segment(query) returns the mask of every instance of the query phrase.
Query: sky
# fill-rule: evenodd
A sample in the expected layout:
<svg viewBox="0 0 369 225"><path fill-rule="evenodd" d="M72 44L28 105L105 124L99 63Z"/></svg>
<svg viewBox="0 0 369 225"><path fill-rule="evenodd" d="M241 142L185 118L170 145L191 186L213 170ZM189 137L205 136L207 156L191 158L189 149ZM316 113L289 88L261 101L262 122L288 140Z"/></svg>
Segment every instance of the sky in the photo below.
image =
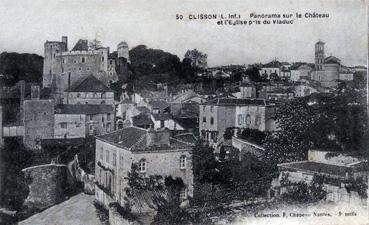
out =
<svg viewBox="0 0 369 225"><path fill-rule="evenodd" d="M196 48L208 55L208 65L212 66L232 64L248 64L259 62L265 63L275 59L282 61L314 61L314 43L320 40L325 42L326 56L333 55L341 59L342 63L346 65L366 65L368 48L367 44L368 36L367 2L362 0L218 0L118 0L0 0L0 51L43 54L43 45L46 40L60 40L63 35L68 36L70 49L79 38L91 40L97 38L113 52L119 42L126 41L130 48L142 44L146 45L150 48L156 48L173 53L182 58L187 50ZM249 14L254 12L258 14L265 13L329 13L329 19L306 19L294 20L294 24L286 25L220 26L216 24L216 20L188 20L188 14L212 13L223 14L233 13L240 14L242 19L249 20ZM177 13L184 16L184 20L176 20Z"/></svg>

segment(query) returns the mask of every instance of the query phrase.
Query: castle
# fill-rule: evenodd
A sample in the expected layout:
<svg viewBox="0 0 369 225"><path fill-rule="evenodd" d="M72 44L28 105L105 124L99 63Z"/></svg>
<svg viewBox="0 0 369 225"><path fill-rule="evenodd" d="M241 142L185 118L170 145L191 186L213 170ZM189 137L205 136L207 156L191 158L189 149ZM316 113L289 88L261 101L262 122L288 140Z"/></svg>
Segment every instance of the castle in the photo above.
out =
<svg viewBox="0 0 369 225"><path fill-rule="evenodd" d="M119 43L117 47L117 52L110 53L109 47L102 47L98 45L89 45L88 41L80 39L70 51L68 49L68 37L63 36L61 41L46 41L44 45L43 83L43 87L52 89L56 103L62 103L63 99L64 91L71 87L75 83L84 79L91 74L107 86L109 86L111 82L122 81L126 81L128 74L127 64L129 61L129 53L127 43L123 42Z"/></svg>

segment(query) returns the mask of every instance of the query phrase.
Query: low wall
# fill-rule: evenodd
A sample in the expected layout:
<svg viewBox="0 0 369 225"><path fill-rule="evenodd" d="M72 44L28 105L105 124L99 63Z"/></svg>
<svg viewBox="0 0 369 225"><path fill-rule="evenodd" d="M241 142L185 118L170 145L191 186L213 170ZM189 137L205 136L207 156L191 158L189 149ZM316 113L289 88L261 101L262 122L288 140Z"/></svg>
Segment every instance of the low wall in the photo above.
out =
<svg viewBox="0 0 369 225"><path fill-rule="evenodd" d="M29 189L29 194L27 198L23 204L29 207L44 208L49 207L58 203L64 200L66 196L66 190L74 184L73 179L70 175L69 171L66 165L60 164L48 164L44 165L35 166L23 169L22 172L24 173Z"/></svg>

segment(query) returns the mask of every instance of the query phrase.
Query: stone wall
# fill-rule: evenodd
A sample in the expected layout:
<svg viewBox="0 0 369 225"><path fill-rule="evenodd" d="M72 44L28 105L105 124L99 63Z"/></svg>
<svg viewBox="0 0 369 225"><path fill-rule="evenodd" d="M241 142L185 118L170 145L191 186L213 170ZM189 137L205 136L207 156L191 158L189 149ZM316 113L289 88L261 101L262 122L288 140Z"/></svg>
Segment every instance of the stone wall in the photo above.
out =
<svg viewBox="0 0 369 225"><path fill-rule="evenodd" d="M25 100L24 103L24 130L25 128L24 137L24 144L27 148L34 149L39 149L41 146L41 139L49 139L53 138L54 134L54 100Z"/></svg>
<svg viewBox="0 0 369 225"><path fill-rule="evenodd" d="M35 166L23 169L22 171L28 184L29 190L29 194L24 204L29 207L46 208L56 204L64 200L66 196L66 190L73 184L73 180L66 165L60 164L47 164L45 165Z"/></svg>

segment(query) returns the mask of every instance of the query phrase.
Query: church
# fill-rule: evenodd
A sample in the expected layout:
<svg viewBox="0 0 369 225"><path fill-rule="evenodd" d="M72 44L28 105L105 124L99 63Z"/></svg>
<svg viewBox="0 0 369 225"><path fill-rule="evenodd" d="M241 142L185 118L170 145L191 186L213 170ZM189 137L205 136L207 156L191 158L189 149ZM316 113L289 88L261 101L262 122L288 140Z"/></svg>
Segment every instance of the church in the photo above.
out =
<svg viewBox="0 0 369 225"><path fill-rule="evenodd" d="M311 75L311 79L320 83L322 87L329 88L333 88L337 86L339 80L353 80L353 72L349 69L341 64L341 60L334 56L325 57L325 53L324 48L325 43L319 40L315 45L315 67L314 71L312 71Z"/></svg>

